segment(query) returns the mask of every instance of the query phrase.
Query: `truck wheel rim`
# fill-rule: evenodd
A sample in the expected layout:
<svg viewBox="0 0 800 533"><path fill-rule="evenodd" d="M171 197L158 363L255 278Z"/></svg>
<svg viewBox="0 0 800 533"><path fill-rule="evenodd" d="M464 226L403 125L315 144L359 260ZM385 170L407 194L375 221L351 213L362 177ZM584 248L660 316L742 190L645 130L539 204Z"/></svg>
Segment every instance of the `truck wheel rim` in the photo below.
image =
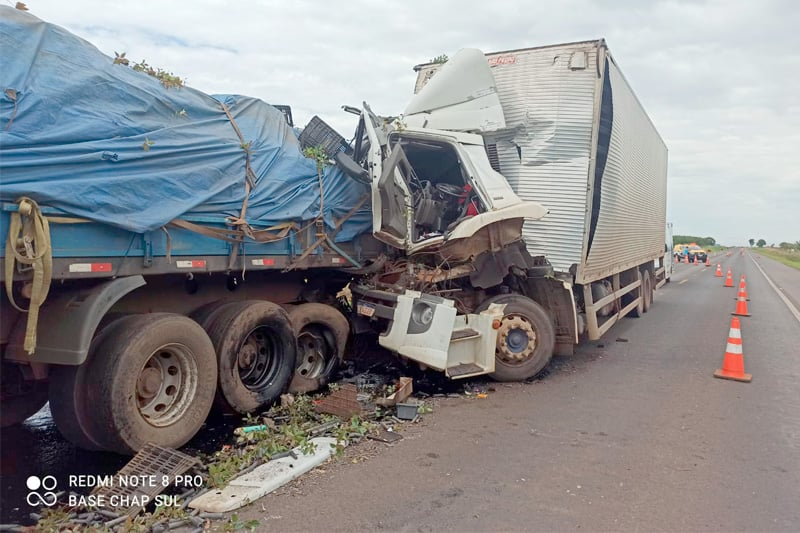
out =
<svg viewBox="0 0 800 533"><path fill-rule="evenodd" d="M311 331L303 330L298 337L299 361L295 372L302 377L313 379L318 377L324 373L327 362L332 355L330 352L328 344L322 336Z"/></svg>
<svg viewBox="0 0 800 533"><path fill-rule="evenodd" d="M258 327L247 335L237 355L237 363L240 380L245 387L251 391L258 392L273 381L278 369L276 364L278 347L269 332L268 328Z"/></svg>
<svg viewBox="0 0 800 533"><path fill-rule="evenodd" d="M533 354L536 344L536 333L530 322L524 317L520 315L507 315L503 318L498 334L496 355L501 361L512 364L519 364L525 361Z"/></svg>
<svg viewBox="0 0 800 533"><path fill-rule="evenodd" d="M190 349L180 344L167 344L155 351L148 359L139 374L137 381L137 401L139 413L151 425L159 427L168 426L181 418L190 406L196 391L198 370Z"/></svg>

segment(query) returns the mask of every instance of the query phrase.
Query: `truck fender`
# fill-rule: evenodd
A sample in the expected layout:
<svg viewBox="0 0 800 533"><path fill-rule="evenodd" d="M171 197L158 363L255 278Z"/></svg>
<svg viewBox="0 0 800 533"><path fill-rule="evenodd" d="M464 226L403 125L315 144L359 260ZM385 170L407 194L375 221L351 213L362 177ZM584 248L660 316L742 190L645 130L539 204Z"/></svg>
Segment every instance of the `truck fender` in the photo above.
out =
<svg viewBox="0 0 800 533"><path fill-rule="evenodd" d="M19 336L13 334L6 351L5 359L26 363L44 363L70 365L80 365L85 361L93 337L99 323L112 306L123 297L132 291L146 284L142 275L117 278L91 286L51 293L44 305L40 309L38 321L38 337L36 351L31 355L26 354ZM15 327L25 327L27 316L22 315Z"/></svg>

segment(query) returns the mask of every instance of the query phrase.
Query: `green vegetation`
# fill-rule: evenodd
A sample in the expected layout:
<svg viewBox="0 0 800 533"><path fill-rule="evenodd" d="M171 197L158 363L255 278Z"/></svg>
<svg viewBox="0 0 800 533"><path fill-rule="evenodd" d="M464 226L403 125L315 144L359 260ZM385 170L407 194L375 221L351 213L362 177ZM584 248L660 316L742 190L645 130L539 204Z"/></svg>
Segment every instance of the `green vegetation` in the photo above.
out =
<svg viewBox="0 0 800 533"><path fill-rule="evenodd" d="M252 520L246 521L239 519L238 514L234 513L230 518L228 523L224 527L225 532L231 532L245 530L249 531L253 531L259 527L260 523L258 520Z"/></svg>
<svg viewBox="0 0 800 533"><path fill-rule="evenodd" d="M324 148L321 146L310 146L303 149L303 155L307 158L313 159L316 162L318 171L321 172L325 165L329 164L330 159L327 155Z"/></svg>
<svg viewBox="0 0 800 533"><path fill-rule="evenodd" d="M702 237L682 235L673 235L673 242L675 245L682 244L687 244L696 243L699 247L707 248L716 245L716 240L712 237Z"/></svg>
<svg viewBox="0 0 800 533"><path fill-rule="evenodd" d="M120 53L115 52L114 64L128 66L138 72L143 72L159 80L165 88L180 88L185 85L185 81L171 72L150 65L144 60L138 63L131 64L130 60L126 57L126 52Z"/></svg>
<svg viewBox="0 0 800 533"><path fill-rule="evenodd" d="M449 57L445 54L441 54L429 60L429 63L434 63L441 64L446 63L449 59Z"/></svg>
<svg viewBox="0 0 800 533"><path fill-rule="evenodd" d="M321 424L336 422L336 427L332 430L338 442L333 446L339 456L343 453L345 443L354 435L364 436L377 426L354 416L345 422L331 415L322 415L315 412L314 403L315 398L305 395L297 395L291 404L274 407L262 417L248 415L244 422L248 426L263 425L264 428L240 435L235 446L229 446L218 452L208 460L208 482L210 487L218 488L223 487L232 479L248 468L267 461L275 455L282 454L298 446L303 453L309 454L314 452L314 445L310 440L312 436L309 430ZM282 420L279 425L275 420Z"/></svg>
<svg viewBox="0 0 800 533"><path fill-rule="evenodd" d="M800 270L800 246L796 247L798 248L767 248L761 247L754 250L760 254L780 262L790 267ZM800 245L798 242L796 245Z"/></svg>

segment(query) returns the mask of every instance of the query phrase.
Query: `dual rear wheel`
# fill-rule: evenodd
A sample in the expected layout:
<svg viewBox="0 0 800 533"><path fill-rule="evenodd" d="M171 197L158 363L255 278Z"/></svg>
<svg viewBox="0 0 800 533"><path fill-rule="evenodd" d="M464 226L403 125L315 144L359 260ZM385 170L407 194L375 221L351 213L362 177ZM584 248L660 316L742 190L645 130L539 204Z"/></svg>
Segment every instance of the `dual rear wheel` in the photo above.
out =
<svg viewBox="0 0 800 533"><path fill-rule="evenodd" d="M348 332L346 319L333 308L320 304L298 305L289 313L274 303L258 301L207 304L190 317L160 313L115 317L101 328L94 338L86 362L76 366L56 366L52 368L49 398L54 421L64 437L81 448L131 454L148 442L170 447L181 447L201 428L213 404L225 412L245 414L266 407L284 393L293 377L307 379L316 388L327 383L343 352Z"/></svg>

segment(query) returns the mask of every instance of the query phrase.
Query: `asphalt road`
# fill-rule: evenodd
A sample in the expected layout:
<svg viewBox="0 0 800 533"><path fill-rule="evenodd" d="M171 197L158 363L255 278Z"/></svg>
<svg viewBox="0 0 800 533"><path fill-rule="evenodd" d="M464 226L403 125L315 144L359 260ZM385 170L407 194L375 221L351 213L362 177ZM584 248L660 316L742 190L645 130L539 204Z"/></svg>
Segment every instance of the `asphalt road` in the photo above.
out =
<svg viewBox="0 0 800 533"><path fill-rule="evenodd" d="M239 516L260 519L262 529L289 531L576 531L800 531L800 324L755 265L756 261L797 298L800 272L775 269L776 262L737 254L714 257L714 267L680 265L673 281L658 291L653 309L641 319L626 319L609 331L604 340L582 346L574 357L554 359L549 377L531 384L497 385L487 399L441 401L424 423L391 448L349 453L348 458L257 502ZM711 374L722 365L737 289L724 288L714 272L717 261L731 268L737 288L740 274L746 274L750 317L741 318L745 369L754 376L751 384L715 379Z"/></svg>
<svg viewBox="0 0 800 533"><path fill-rule="evenodd" d="M580 346L575 356L555 358L545 378L529 384L478 383L481 388L493 387L487 398L437 398L434 412L404 431L405 439L391 446L369 441L347 450L345 458L323 466L239 512L240 519L259 519L259 530L300 531L637 531L800 531L800 322L758 269L760 265L789 303L800 309L800 273L768 258L737 254L712 258L714 267L680 265L672 281L657 292L653 309L641 319L627 318L610 330L602 340ZM3 431L0 456L3 522L26 515L23 481L28 474L111 473L125 462L117 456L77 451L59 437L46 410L20 428ZM745 369L754 376L751 384L715 379L711 375L721 365L737 293L713 275L717 261L731 268L736 286L742 273L746 275L751 317L741 318ZM198 448L214 448L232 428L213 424L193 443Z"/></svg>

